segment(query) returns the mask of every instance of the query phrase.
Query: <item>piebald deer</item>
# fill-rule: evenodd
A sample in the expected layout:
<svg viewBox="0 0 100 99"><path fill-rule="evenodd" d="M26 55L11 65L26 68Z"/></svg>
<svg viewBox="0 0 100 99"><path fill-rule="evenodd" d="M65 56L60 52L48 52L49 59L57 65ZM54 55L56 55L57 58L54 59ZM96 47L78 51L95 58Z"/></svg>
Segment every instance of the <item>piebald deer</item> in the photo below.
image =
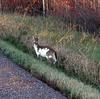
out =
<svg viewBox="0 0 100 99"><path fill-rule="evenodd" d="M51 48L52 47L46 46L42 46L38 44L38 38L35 38L33 35L32 40L34 49L37 56L38 58L40 56L45 58L51 63L55 64L57 61L57 55L56 51Z"/></svg>

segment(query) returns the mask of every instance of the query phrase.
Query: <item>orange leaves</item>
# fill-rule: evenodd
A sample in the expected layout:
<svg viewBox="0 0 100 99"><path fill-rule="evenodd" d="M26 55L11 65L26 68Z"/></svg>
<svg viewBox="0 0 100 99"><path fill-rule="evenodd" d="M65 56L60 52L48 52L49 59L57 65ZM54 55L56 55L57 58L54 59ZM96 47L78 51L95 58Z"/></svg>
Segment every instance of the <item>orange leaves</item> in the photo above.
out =
<svg viewBox="0 0 100 99"><path fill-rule="evenodd" d="M74 11L75 9L75 1L73 0L55 0L54 3L55 5L61 8L62 7L64 7L69 10Z"/></svg>

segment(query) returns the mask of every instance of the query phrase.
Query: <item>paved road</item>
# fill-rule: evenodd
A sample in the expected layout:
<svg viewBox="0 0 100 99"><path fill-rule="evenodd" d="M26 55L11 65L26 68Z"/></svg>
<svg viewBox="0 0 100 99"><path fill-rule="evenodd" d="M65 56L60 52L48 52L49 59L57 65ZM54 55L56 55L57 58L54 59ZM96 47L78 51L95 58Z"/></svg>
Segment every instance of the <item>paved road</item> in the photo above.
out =
<svg viewBox="0 0 100 99"><path fill-rule="evenodd" d="M9 60L5 57L1 55L0 56L0 99L66 99L66 97L65 97L58 92L53 89L49 87L44 83L39 80L38 80L28 73L28 72L14 64Z"/></svg>

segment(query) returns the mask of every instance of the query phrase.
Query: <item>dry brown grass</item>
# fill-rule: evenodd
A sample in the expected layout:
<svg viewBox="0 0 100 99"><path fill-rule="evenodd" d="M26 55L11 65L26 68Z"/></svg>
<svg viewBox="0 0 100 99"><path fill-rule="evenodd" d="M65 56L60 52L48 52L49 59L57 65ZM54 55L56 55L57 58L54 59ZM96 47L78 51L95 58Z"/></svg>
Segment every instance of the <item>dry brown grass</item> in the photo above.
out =
<svg viewBox="0 0 100 99"><path fill-rule="evenodd" d="M47 20L46 24L44 18L40 17L35 17L31 18L27 17L24 18L20 16L18 16L12 15L14 16L8 15L1 15L0 18L0 37L7 38L5 37L12 36L21 42L22 42L26 45L30 52L33 51L31 40L31 36L34 35L35 35L39 36L40 40L39 39L40 43L41 44L45 45L44 44L52 46L57 52L58 54L59 63L58 67L63 68L66 73L70 75L78 78L81 80L90 84L97 85L99 88L100 78L100 61L92 60L86 56L87 53L85 54L81 47L85 46L82 44L85 42L88 42L90 40L94 43L91 44L95 44L100 41L99 40L98 38L97 40L95 39L91 40L91 38L87 35L84 33L80 36L78 37L74 35L76 31L64 32L66 30L63 30L63 25L61 29L60 26L60 24L57 28L58 22L58 21L53 22L55 23L50 23L50 22L52 18L45 19ZM77 53L77 51L73 51L67 44L71 43L70 42L75 45L75 50L79 47L78 50L79 53ZM86 43L84 50L89 50L88 47L89 46L88 43ZM94 50L95 49L95 45L93 45ZM63 33L60 34L60 31L61 32ZM77 45L81 45L81 46L77 46ZM86 52L90 53L89 51ZM43 19L44 21L42 21ZM40 25L39 23L40 21ZM58 33L56 33L57 31ZM78 43L77 41L78 39ZM93 50L92 52L94 52ZM62 25L62 22L61 23Z"/></svg>

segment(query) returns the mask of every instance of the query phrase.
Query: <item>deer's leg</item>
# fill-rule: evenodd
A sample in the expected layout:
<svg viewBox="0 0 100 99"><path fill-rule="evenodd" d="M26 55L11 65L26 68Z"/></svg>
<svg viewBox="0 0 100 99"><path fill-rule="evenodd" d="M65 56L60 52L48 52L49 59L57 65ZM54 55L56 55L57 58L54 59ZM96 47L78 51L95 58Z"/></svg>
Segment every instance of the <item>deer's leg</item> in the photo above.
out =
<svg viewBox="0 0 100 99"><path fill-rule="evenodd" d="M49 63L50 63L49 57L47 55L46 58Z"/></svg>
<svg viewBox="0 0 100 99"><path fill-rule="evenodd" d="M39 58L42 62L43 61L43 57L41 56L39 56Z"/></svg>
<svg viewBox="0 0 100 99"><path fill-rule="evenodd" d="M42 60L42 56L38 54L37 53L37 57L41 62Z"/></svg>
<svg viewBox="0 0 100 99"><path fill-rule="evenodd" d="M48 62L51 64L52 63L50 59L48 59Z"/></svg>
<svg viewBox="0 0 100 99"><path fill-rule="evenodd" d="M39 55L37 53L37 58L39 58Z"/></svg>
<svg viewBox="0 0 100 99"><path fill-rule="evenodd" d="M40 58L40 56L41 55L37 54L37 58Z"/></svg>
<svg viewBox="0 0 100 99"><path fill-rule="evenodd" d="M53 60L53 64L56 64L57 63L57 59L55 57Z"/></svg>
<svg viewBox="0 0 100 99"><path fill-rule="evenodd" d="M53 64L56 64L57 62L58 61L54 61Z"/></svg>
<svg viewBox="0 0 100 99"><path fill-rule="evenodd" d="M47 58L47 59L50 65L51 64L53 63L53 59L51 58Z"/></svg>

